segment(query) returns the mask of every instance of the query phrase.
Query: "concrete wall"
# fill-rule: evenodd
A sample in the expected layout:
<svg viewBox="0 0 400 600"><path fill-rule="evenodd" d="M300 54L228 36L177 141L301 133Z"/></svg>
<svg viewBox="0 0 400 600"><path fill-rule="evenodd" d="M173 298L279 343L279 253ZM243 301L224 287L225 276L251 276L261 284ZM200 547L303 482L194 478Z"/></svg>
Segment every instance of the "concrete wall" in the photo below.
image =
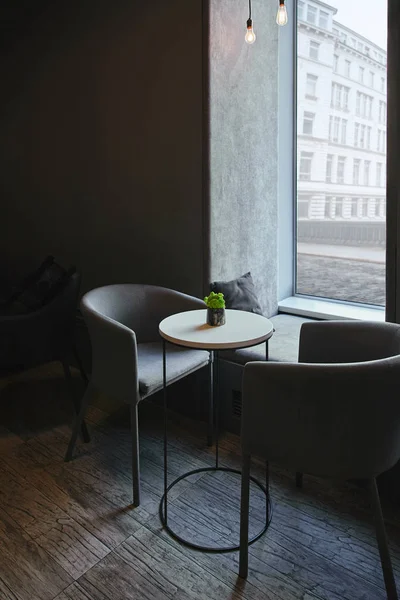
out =
<svg viewBox="0 0 400 600"><path fill-rule="evenodd" d="M266 315L277 313L277 280L278 272L277 237L278 167L277 158L278 136L278 27L275 22L277 6L275 2L253 1L253 20L257 41L249 47L244 41L249 4L241 0L210 0L210 212L210 279L232 279L248 271L252 272L261 304Z"/></svg>
<svg viewBox="0 0 400 600"><path fill-rule="evenodd" d="M15 277L36 266L46 254L54 254L63 265L76 264L83 273L83 291L102 284L126 281L160 284L198 295L203 294L202 115L202 0L153 0L149 2L130 0L73 0L68 2L47 3L46 9L34 23L15 22L16 35L7 37L7 46L0 59L2 90L0 97L0 194L2 206L0 225L0 268Z"/></svg>

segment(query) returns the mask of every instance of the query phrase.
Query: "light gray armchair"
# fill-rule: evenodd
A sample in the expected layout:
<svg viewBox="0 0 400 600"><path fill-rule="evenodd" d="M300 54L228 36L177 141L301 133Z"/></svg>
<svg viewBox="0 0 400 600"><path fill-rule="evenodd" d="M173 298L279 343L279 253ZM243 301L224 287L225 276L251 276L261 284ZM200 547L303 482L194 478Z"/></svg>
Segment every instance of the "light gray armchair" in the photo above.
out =
<svg viewBox="0 0 400 600"><path fill-rule="evenodd" d="M243 382L242 449L243 462L242 469L240 576L246 578L248 569L248 541L249 480L251 455L255 454L301 473L307 473L322 477L368 480L374 512L378 544L388 599L398 599L375 477L393 466L400 459L400 326L395 324L342 321L303 324L300 335L299 364L290 363L254 362L246 364Z"/></svg>
<svg viewBox="0 0 400 600"><path fill-rule="evenodd" d="M81 300L81 309L88 328L92 346L92 373L66 454L65 460L71 460L81 423L87 408L97 392L101 391L109 396L130 404L131 410L133 497L134 506L140 505L140 476L138 420L138 403L163 388L162 344L158 329L160 321L174 313L204 308L204 301L173 290L156 286L136 284L108 285L88 292ZM187 349L169 345L167 355L167 381L169 385L208 364L209 360L209 352Z"/></svg>

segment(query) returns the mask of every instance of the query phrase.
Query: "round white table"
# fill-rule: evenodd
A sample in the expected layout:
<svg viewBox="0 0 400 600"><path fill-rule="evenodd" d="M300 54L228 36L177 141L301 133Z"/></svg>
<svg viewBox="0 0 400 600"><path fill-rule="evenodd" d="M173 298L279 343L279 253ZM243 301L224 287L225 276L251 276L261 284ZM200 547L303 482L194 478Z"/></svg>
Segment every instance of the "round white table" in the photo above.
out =
<svg viewBox="0 0 400 600"><path fill-rule="evenodd" d="M160 503L160 518L165 528L175 539L192 548L210 552L227 552L239 549L239 544L222 548L206 547L181 537L174 531L168 523L168 493L173 486L183 479L196 473L210 471L226 471L240 474L240 471L219 466L218 437L218 388L216 392L216 402L214 408L214 382L218 380L218 369L219 351L246 348L266 342L266 360L268 360L268 341L273 334L273 325L268 319L260 315L244 311L226 309L226 323L221 326L208 326L207 321L207 309L182 312L172 315L164 319L159 325L159 332L163 341L163 373L164 395L164 494ZM168 441L167 436L167 388L166 365L167 360L166 347L167 342L188 348L206 350L210 352L210 393L209 444L212 445L212 429L215 428L215 466L198 469L185 473L168 485L168 475L167 452ZM265 487L254 478L250 478L266 495L266 521L261 531L250 540L249 544L255 542L267 530L270 520L270 504L268 490L268 472Z"/></svg>

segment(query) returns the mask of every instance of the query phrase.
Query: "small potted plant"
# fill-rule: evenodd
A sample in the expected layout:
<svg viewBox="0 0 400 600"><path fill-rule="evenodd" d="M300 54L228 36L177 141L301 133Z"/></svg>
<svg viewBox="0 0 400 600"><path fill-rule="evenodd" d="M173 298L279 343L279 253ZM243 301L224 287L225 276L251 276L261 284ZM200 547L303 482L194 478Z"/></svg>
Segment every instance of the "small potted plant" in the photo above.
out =
<svg viewBox="0 0 400 600"><path fill-rule="evenodd" d="M209 295L204 298L204 300L207 306L207 321L208 325L213 326L220 326L225 324L225 302L223 293L216 293L212 291Z"/></svg>

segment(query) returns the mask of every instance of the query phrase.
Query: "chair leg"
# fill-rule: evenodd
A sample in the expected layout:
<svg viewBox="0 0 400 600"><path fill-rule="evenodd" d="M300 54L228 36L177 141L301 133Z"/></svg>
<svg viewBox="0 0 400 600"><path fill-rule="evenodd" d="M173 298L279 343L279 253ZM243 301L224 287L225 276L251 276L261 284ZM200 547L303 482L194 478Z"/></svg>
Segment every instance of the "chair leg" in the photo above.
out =
<svg viewBox="0 0 400 600"><path fill-rule="evenodd" d="M398 600L398 597L396 587L390 556L386 531L383 518L379 495L375 478L370 479L370 485L371 497L375 521L376 535L380 556L387 596L388 600Z"/></svg>
<svg viewBox="0 0 400 600"><path fill-rule="evenodd" d="M83 367L83 365L77 350L76 346L74 345L72 351L73 349L73 355L77 364L80 374L84 382L87 384L89 383L89 380L87 375Z"/></svg>
<svg viewBox="0 0 400 600"><path fill-rule="evenodd" d="M79 413L77 416L71 437L64 460L67 462L71 460L79 432L81 429L86 411L89 404L91 400L95 397L97 392L90 382L83 397Z"/></svg>
<svg viewBox="0 0 400 600"><path fill-rule="evenodd" d="M303 487L303 473L299 472L296 472L296 487L301 488Z"/></svg>
<svg viewBox="0 0 400 600"><path fill-rule="evenodd" d="M138 416L138 404L131 403L131 426L132 448L132 468L133 490L133 505L136 507L140 505L140 474L139 451L139 439Z"/></svg>
<svg viewBox="0 0 400 600"><path fill-rule="evenodd" d="M242 578L247 578L248 572L248 542L249 520L249 505L250 483L250 465L251 459L250 455L243 455L242 460L241 491L240 527L240 546L239 569L239 576Z"/></svg>
<svg viewBox="0 0 400 600"><path fill-rule="evenodd" d="M68 363L65 361L61 361L63 368L66 381L70 395L72 399L76 415L79 415L81 403L74 389L71 372ZM85 422L82 420L81 431L82 437L84 442L86 443L90 442L90 436Z"/></svg>

